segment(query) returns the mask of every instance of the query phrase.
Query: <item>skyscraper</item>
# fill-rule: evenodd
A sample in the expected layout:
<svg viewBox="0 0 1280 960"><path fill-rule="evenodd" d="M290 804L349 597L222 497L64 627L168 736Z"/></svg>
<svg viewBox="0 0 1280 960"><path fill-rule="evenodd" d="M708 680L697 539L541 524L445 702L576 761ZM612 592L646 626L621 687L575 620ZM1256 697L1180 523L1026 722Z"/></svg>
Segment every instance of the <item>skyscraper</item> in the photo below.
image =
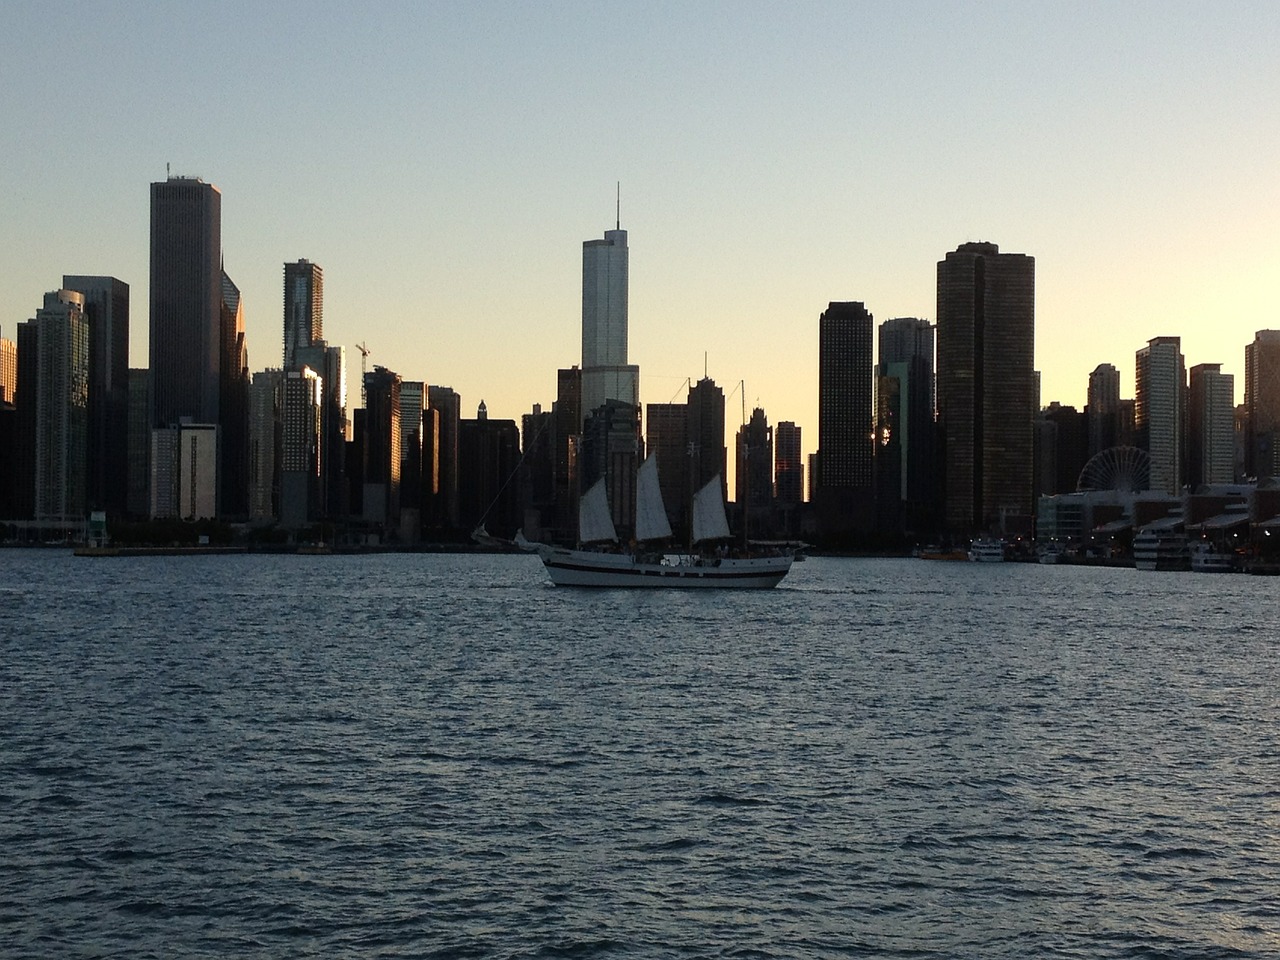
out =
<svg viewBox="0 0 1280 960"><path fill-rule="evenodd" d="M876 461L878 519L886 529L918 529L931 523L936 490L934 462L935 432L934 365L935 328L926 320L915 318L893 318L879 326L879 363L877 368Z"/></svg>
<svg viewBox="0 0 1280 960"><path fill-rule="evenodd" d="M682 537L686 536L686 515L692 493L689 477L689 417L687 403L673 403L655 404L646 404L646 456L657 458L659 485L669 524L672 530Z"/></svg>
<svg viewBox="0 0 1280 960"><path fill-rule="evenodd" d="M86 499L89 509L101 509L114 516L124 515L128 505L128 461L127 457L128 407L129 285L113 277L69 275L63 277L63 288L81 293L84 297L90 337L89 358L89 395Z"/></svg>
<svg viewBox="0 0 1280 960"><path fill-rule="evenodd" d="M557 371L557 399L554 407L555 425L555 536L558 542L575 543L577 539L577 522L579 483L579 462L578 457L584 420L582 409L582 371L575 365Z"/></svg>
<svg viewBox="0 0 1280 960"><path fill-rule="evenodd" d="M363 520L391 530L397 529L400 521L401 443L400 414L400 375L384 367L377 366L364 375L366 401L364 411L363 487L362 498Z"/></svg>
<svg viewBox="0 0 1280 960"><path fill-rule="evenodd" d="M1118 445L1122 435L1120 420L1120 373L1113 364L1104 363L1098 365L1089 376L1086 413L1088 426L1088 452L1091 457L1105 449Z"/></svg>
<svg viewBox="0 0 1280 960"><path fill-rule="evenodd" d="M772 534L774 431L769 425L765 411L759 407L755 407L748 423L739 428L737 436L736 493L735 499L749 535L759 537Z"/></svg>
<svg viewBox="0 0 1280 960"><path fill-rule="evenodd" d="M30 323L34 328L37 342L35 424L34 519L59 523L83 523L86 512L90 332L82 294L64 289L45 294L44 304Z"/></svg>
<svg viewBox="0 0 1280 960"><path fill-rule="evenodd" d="M219 479L218 516L246 518L249 510L248 479L248 438L250 374L242 302L239 289L224 270L221 274L219 389L217 472Z"/></svg>
<svg viewBox="0 0 1280 960"><path fill-rule="evenodd" d="M639 409L638 366L628 365L628 259L627 232L619 228L605 232L603 239L583 241L582 313L582 414L584 418L607 400L620 400Z"/></svg>
<svg viewBox="0 0 1280 960"><path fill-rule="evenodd" d="M1189 381L1188 428L1188 479L1193 489L1203 485L1232 483L1234 479L1235 443L1234 377L1221 373L1221 364L1199 364L1191 367Z"/></svg>
<svg viewBox="0 0 1280 960"><path fill-rule="evenodd" d="M727 501L727 456L724 442L725 432L725 399L723 390L710 377L705 377L689 388L687 399L690 491L697 491L718 475L721 480L722 497Z"/></svg>
<svg viewBox="0 0 1280 960"><path fill-rule="evenodd" d="M221 270L220 191L196 178L170 177L167 181L151 183L150 250L150 322L149 326L152 427L161 427L179 423L185 418L195 422L214 424L219 422L221 382L223 275Z"/></svg>
<svg viewBox="0 0 1280 960"><path fill-rule="evenodd" d="M438 451L438 492L429 506L431 525L440 531L457 531L461 528L459 473L459 432L461 401L459 394L448 386L428 385L428 407L438 414L437 434L432 443Z"/></svg>
<svg viewBox="0 0 1280 960"><path fill-rule="evenodd" d="M813 478L818 522L825 533L836 536L870 529L873 503L873 421L872 398L873 357L873 318L862 302L831 302L819 318L818 474Z"/></svg>
<svg viewBox="0 0 1280 960"><path fill-rule="evenodd" d="M17 377L17 352L16 343L12 340L0 338L0 404L8 404L12 405L15 401L15 392Z"/></svg>
<svg viewBox="0 0 1280 960"><path fill-rule="evenodd" d="M283 329L284 351L284 367L285 371L297 369L296 349L311 346L323 338L323 272L320 266L305 259L300 259L294 263L284 263L284 324Z"/></svg>
<svg viewBox="0 0 1280 960"><path fill-rule="evenodd" d="M801 428L792 421L782 421L777 424L775 432L775 496L780 505L796 506L804 501L804 471L802 455L802 439Z"/></svg>
<svg viewBox="0 0 1280 960"><path fill-rule="evenodd" d="M130 368L127 373L128 395L127 452L128 456L127 491L127 514L134 518L146 518L150 512L150 488L151 414L149 400L150 371L146 368Z"/></svg>
<svg viewBox="0 0 1280 960"><path fill-rule="evenodd" d="M345 515L348 496L344 447L350 436L350 420L347 404L347 384L344 346L330 346L323 339L316 339L309 347L297 347L294 355L295 367L308 366L321 376L322 405L321 426L321 475L317 506L320 515L333 520Z"/></svg>
<svg viewBox="0 0 1280 960"><path fill-rule="evenodd" d="M298 370L283 370L280 403L281 430L279 472L279 518L283 526L296 529L304 526L317 515L321 469L321 418L323 401L320 376L308 366Z"/></svg>
<svg viewBox="0 0 1280 960"><path fill-rule="evenodd" d="M1245 346L1245 473L1260 480L1280 475L1280 330L1261 330L1256 332L1255 340Z"/></svg>
<svg viewBox="0 0 1280 960"><path fill-rule="evenodd" d="M1135 407L1135 429L1138 444L1150 457L1150 489L1172 495L1180 494L1184 481L1184 449L1186 373L1179 337L1156 337L1136 352Z"/></svg>
<svg viewBox="0 0 1280 960"><path fill-rule="evenodd" d="M944 467L944 523L950 531L963 537L982 530L1029 531L1032 512L1033 424L1037 403L1034 363L1035 260L1024 254L1001 253L993 243L965 243L949 254L937 266L938 412Z"/></svg>
<svg viewBox="0 0 1280 960"><path fill-rule="evenodd" d="M459 508L465 529L471 530L480 525L496 536L511 537L520 526L518 486L510 481L520 460L520 433L514 421L488 418L486 405L481 400L475 419L460 419L458 424Z"/></svg>
<svg viewBox="0 0 1280 960"><path fill-rule="evenodd" d="M283 370L268 369L253 374L250 390L249 467L249 515L254 521L279 517L279 450L281 439L281 411Z"/></svg>

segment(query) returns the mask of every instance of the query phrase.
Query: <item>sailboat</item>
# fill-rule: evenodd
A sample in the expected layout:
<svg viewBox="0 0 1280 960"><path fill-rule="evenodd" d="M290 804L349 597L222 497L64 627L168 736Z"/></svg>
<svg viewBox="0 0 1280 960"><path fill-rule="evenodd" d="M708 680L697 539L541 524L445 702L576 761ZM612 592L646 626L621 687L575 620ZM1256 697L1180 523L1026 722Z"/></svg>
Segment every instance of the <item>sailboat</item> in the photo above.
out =
<svg viewBox="0 0 1280 960"><path fill-rule="evenodd" d="M692 549L686 553L667 553L648 547L670 539L672 535L659 487L656 456L649 456L637 471L636 549L620 550L603 479L596 482L579 500L579 545L576 549L531 542L517 534L517 543L538 553L553 584L564 586L768 589L783 580L794 560L791 552L762 556L730 556L726 550L704 550L705 545L730 539L719 474L694 495L692 515Z"/></svg>

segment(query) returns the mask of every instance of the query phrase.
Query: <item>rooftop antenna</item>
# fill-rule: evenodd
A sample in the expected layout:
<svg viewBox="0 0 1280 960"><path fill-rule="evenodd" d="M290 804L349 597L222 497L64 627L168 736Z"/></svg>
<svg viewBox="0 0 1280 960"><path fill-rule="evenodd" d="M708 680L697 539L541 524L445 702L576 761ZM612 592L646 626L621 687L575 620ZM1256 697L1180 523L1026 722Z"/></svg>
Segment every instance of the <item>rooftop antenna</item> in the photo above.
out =
<svg viewBox="0 0 1280 960"><path fill-rule="evenodd" d="M617 181L616 186L616 229L620 229L620 181Z"/></svg>
<svg viewBox="0 0 1280 960"><path fill-rule="evenodd" d="M166 161L166 179L169 179L171 177L170 170L170 163Z"/></svg>
<svg viewBox="0 0 1280 960"><path fill-rule="evenodd" d="M708 352L704 350L704 380L708 378Z"/></svg>

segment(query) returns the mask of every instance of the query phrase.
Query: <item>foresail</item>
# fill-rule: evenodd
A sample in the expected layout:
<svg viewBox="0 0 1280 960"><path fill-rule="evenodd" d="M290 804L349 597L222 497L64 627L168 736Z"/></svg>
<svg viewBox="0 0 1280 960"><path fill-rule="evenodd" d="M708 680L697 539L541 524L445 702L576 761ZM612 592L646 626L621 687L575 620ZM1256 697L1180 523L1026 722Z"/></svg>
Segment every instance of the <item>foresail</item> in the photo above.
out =
<svg viewBox="0 0 1280 960"><path fill-rule="evenodd" d="M695 544L709 540L726 539L731 536L726 517L721 486L721 476L717 475L695 494L693 500L693 520L692 539Z"/></svg>
<svg viewBox="0 0 1280 960"><path fill-rule="evenodd" d="M611 516L604 479L598 481L581 497L579 507L579 542L590 543L605 541L617 542L618 538Z"/></svg>
<svg viewBox="0 0 1280 960"><path fill-rule="evenodd" d="M656 455L651 455L642 464L637 472L637 493L635 535L637 541L648 541L670 538L672 534L661 495L658 476Z"/></svg>

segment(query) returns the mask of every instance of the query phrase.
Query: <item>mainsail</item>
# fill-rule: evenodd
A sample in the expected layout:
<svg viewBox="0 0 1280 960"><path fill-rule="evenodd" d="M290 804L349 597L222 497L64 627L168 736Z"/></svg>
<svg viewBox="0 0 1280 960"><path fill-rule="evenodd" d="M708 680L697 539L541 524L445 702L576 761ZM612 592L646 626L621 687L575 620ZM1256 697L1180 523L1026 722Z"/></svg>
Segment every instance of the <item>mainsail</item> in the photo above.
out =
<svg viewBox="0 0 1280 960"><path fill-rule="evenodd" d="M726 517L721 489L721 476L718 474L693 496L692 540L694 544L709 540L726 539L731 536Z"/></svg>
<svg viewBox="0 0 1280 960"><path fill-rule="evenodd" d="M670 538L672 534L660 492L656 455L651 455L642 464L637 472L637 482L635 530L635 537L638 542Z"/></svg>
<svg viewBox="0 0 1280 960"><path fill-rule="evenodd" d="M611 516L605 485L605 481L602 477L581 497L579 507L579 541L584 544L606 541L616 542L618 538Z"/></svg>

